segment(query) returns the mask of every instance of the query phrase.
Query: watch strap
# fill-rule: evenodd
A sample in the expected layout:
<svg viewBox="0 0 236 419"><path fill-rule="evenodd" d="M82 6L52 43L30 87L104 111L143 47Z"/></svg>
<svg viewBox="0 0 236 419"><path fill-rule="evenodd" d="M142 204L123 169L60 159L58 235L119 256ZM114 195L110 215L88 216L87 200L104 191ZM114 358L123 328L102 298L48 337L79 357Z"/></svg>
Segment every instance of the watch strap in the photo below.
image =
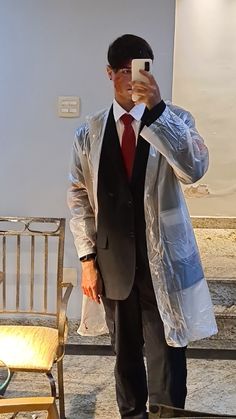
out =
<svg viewBox="0 0 236 419"><path fill-rule="evenodd" d="M96 259L96 255L95 253L91 253L89 254L88 254L84 256L83 255L80 259L81 262L92 260L95 260Z"/></svg>

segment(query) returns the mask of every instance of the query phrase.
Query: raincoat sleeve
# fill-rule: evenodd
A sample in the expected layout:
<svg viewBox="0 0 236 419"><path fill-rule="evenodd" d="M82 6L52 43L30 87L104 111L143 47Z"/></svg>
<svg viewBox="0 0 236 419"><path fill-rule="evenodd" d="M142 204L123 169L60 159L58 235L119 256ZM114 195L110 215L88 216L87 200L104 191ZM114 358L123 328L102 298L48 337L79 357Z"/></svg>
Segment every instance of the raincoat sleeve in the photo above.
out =
<svg viewBox="0 0 236 419"><path fill-rule="evenodd" d="M187 184L196 182L198 180L204 175L207 170L209 162L208 150L203 139L198 132L195 126L195 122L193 116L188 112L181 108L171 104L167 104L166 108L159 118L148 127L146 125L141 132L141 136L160 152L160 154L164 156L172 167L176 175L180 181Z"/></svg>
<svg viewBox="0 0 236 419"><path fill-rule="evenodd" d="M69 173L70 185L67 197L69 206L72 216L70 223L70 228L74 237L75 244L79 258L91 253L96 253L96 236L95 221L94 206L92 200L91 201L92 182L90 174L88 157L89 153L88 147L89 139L88 129L86 125L84 125L78 129L76 133L72 151L72 157L70 175Z"/></svg>

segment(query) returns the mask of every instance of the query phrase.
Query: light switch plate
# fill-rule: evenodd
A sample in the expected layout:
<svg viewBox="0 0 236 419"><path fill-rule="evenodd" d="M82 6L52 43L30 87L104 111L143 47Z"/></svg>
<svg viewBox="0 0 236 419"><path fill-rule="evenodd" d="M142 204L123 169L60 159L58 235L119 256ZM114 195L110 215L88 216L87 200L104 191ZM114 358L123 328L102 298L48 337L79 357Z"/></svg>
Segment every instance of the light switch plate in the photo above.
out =
<svg viewBox="0 0 236 419"><path fill-rule="evenodd" d="M76 117L77 119L80 115L80 98L77 96L59 96L58 99L58 116L61 117L72 118Z"/></svg>

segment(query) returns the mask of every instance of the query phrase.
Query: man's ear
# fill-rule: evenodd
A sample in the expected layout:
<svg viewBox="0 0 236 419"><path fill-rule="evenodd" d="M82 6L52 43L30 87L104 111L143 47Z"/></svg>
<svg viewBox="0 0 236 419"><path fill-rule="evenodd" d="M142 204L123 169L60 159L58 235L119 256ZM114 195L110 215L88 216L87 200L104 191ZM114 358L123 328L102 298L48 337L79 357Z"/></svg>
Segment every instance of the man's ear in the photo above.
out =
<svg viewBox="0 0 236 419"><path fill-rule="evenodd" d="M106 68L109 79L112 80L112 69L110 65L106 65L108 66Z"/></svg>

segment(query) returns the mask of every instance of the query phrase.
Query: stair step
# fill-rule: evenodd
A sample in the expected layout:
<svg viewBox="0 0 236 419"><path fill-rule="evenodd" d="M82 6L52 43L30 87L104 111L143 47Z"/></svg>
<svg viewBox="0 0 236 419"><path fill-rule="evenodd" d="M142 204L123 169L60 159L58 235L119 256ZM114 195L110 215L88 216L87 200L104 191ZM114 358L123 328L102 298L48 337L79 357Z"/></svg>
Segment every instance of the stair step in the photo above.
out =
<svg viewBox="0 0 236 419"><path fill-rule="evenodd" d="M214 305L220 305L231 306L235 304L236 304L236 278L207 278L207 280L212 299Z"/></svg>
<svg viewBox="0 0 236 419"><path fill-rule="evenodd" d="M200 349L207 349L226 350L236 350L236 340L234 339L218 339L215 337L211 337L213 338L204 339L197 341L191 342L188 346L189 348Z"/></svg>
<svg viewBox="0 0 236 419"><path fill-rule="evenodd" d="M218 333L212 337L204 339L190 343L189 348L213 349L236 349L236 304L228 307L220 305L215 305L214 308L217 323L218 327Z"/></svg>
<svg viewBox="0 0 236 419"><path fill-rule="evenodd" d="M236 305L234 304L230 305L232 306L216 305L214 305L214 310L217 317L222 319L233 318L231 319L236 318Z"/></svg>
<svg viewBox="0 0 236 419"><path fill-rule="evenodd" d="M231 307L217 306L214 307L218 328L218 334L211 339L213 339L217 341L221 340L226 342L230 341L234 342L234 346L236 350L236 305L232 305Z"/></svg>

